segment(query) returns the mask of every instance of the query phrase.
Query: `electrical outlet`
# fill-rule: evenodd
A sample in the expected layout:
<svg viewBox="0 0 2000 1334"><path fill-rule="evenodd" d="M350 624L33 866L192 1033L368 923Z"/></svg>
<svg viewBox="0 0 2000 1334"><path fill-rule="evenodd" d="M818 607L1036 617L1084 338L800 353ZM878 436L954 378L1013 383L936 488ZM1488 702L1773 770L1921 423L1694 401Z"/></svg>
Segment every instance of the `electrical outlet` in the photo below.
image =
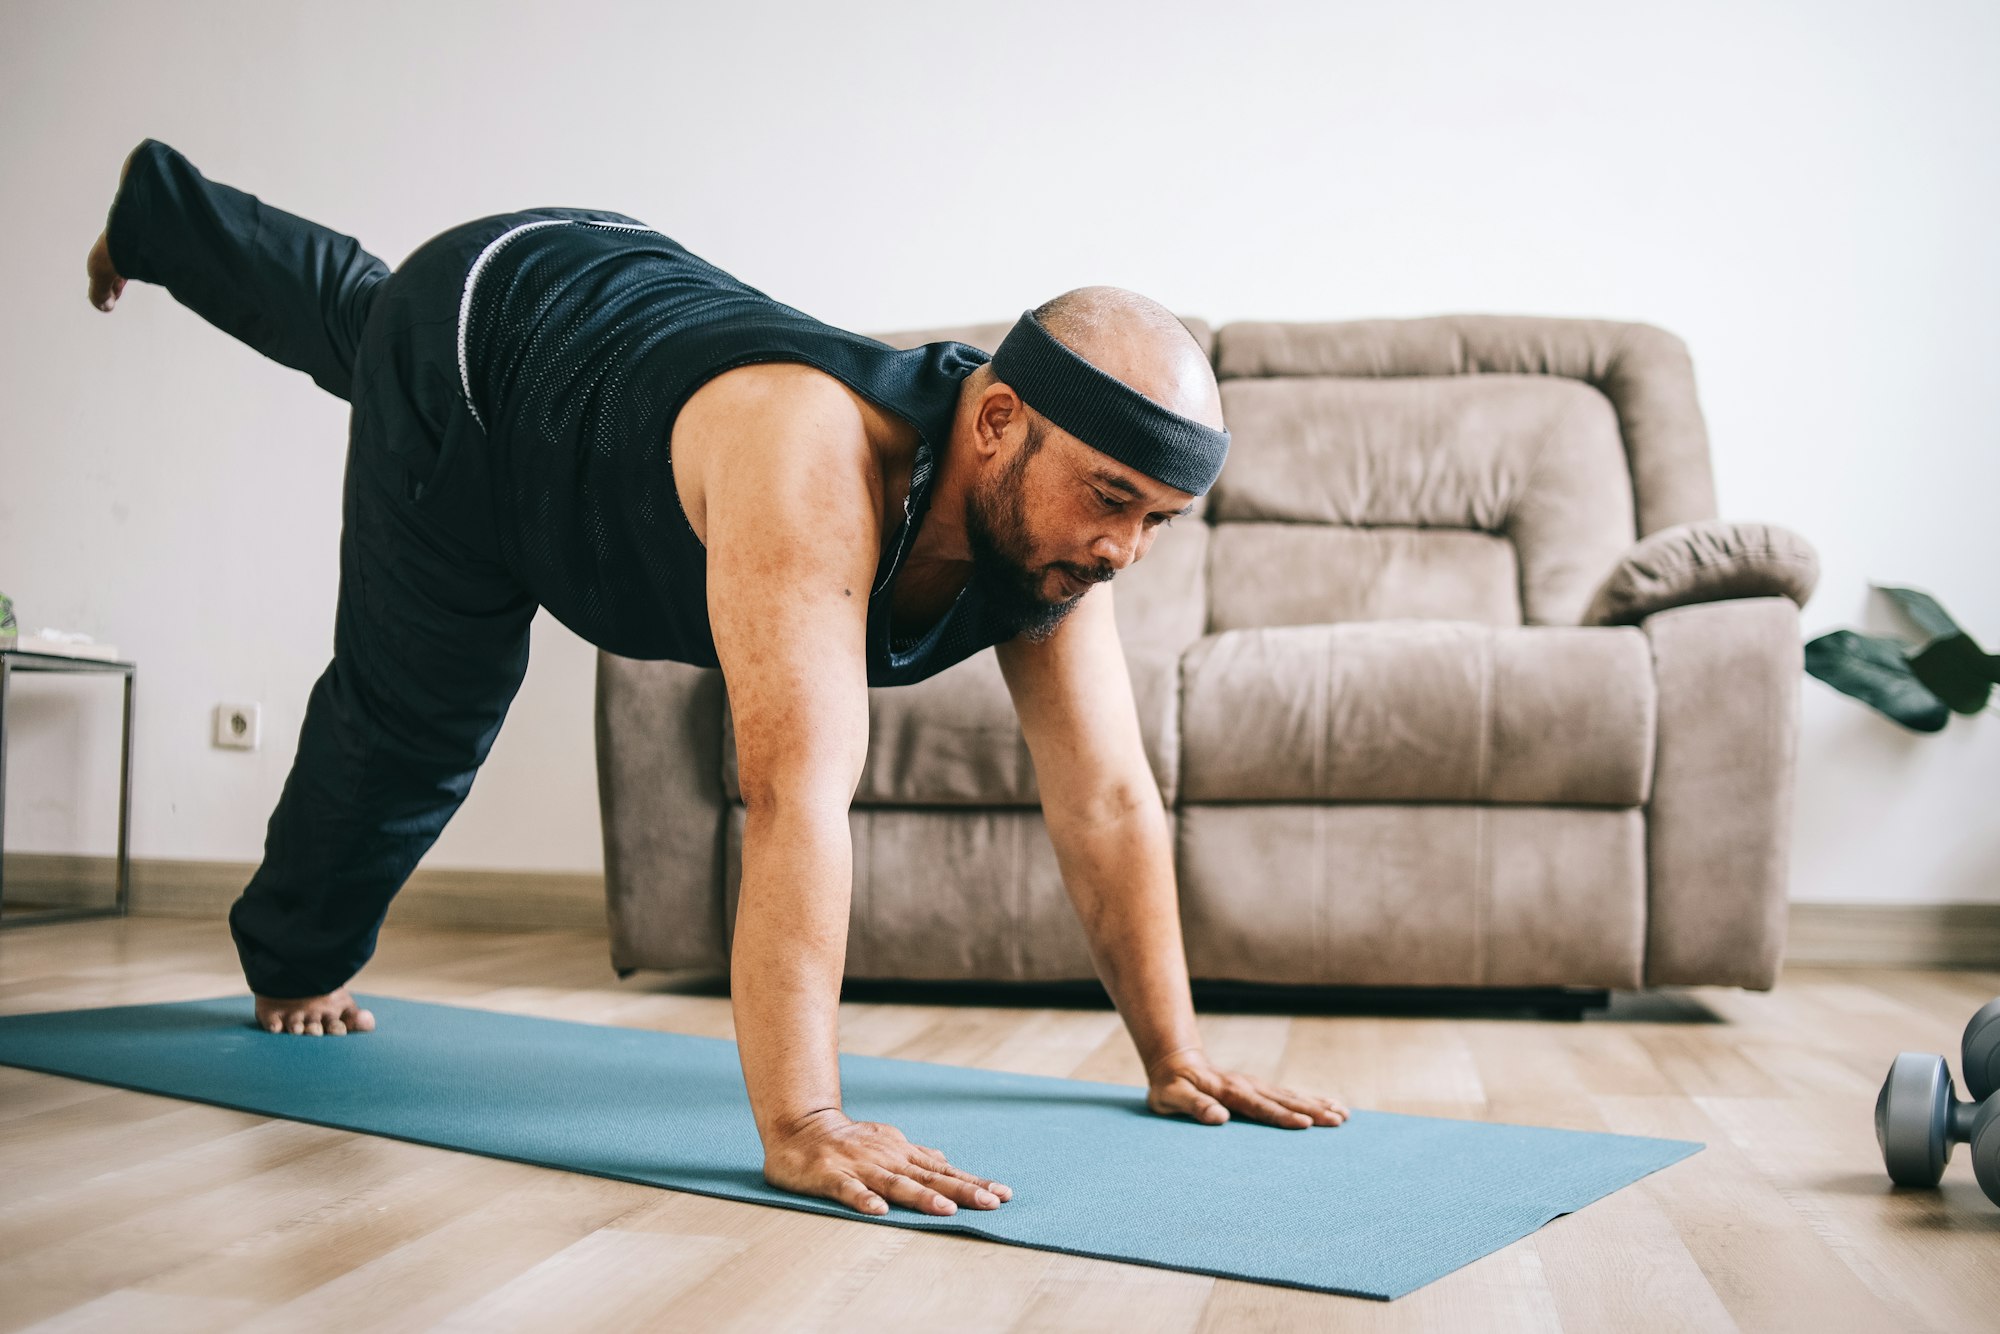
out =
<svg viewBox="0 0 2000 1334"><path fill-rule="evenodd" d="M216 706L214 722L214 744L218 747L249 750L257 749L259 741L260 707L257 703L232 704L224 703Z"/></svg>

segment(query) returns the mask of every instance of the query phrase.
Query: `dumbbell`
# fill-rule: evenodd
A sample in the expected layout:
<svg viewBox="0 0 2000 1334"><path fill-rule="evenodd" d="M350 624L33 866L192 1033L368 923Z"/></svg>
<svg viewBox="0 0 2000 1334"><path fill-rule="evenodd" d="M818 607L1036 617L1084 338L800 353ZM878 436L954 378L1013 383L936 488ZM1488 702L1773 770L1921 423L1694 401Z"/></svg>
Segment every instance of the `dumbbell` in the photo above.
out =
<svg viewBox="0 0 2000 1334"><path fill-rule="evenodd" d="M1937 1186L1957 1141L1969 1143L1978 1182L1987 1197L2000 1204L2000 1097L1993 1096L2000 1087L2000 997L1980 1008L1967 1026L1962 1045L1962 1069L1971 1101L1958 1102L1944 1056L1906 1051L1897 1056L1876 1102L1875 1131L1889 1176L1900 1186Z"/></svg>

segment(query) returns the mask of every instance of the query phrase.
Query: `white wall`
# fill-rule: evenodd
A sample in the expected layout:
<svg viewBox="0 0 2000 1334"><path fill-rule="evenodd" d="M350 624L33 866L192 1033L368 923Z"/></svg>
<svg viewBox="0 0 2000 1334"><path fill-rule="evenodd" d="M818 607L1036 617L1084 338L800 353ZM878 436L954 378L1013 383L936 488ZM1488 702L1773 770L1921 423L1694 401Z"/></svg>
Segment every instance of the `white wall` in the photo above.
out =
<svg viewBox="0 0 2000 1334"><path fill-rule="evenodd" d="M1725 515L1781 521L1816 541L1826 569L1806 630L1882 623L1864 588L1869 577L1925 586L2000 647L1992 507L2000 472L1988 404L2000 350L1998 9L1983 3L1473 4L478 4L14 3L0 5L0 186L8 203L0 269L0 579L29 624L92 630L143 662L135 846L141 856L255 860L310 686L330 650L344 405L136 284L110 317L86 305L82 266L128 148L146 134L173 143L209 175L356 235L392 264L442 227L491 211L548 204L612 207L644 218L739 276L833 323L865 331L1004 317L1084 282L1128 285L1211 321L1511 312L1641 319L1674 329L1693 346ZM1794 888L1799 899L2000 899L2000 742L1991 716L1916 738L1807 680ZM598 865L587 647L543 618L528 682L469 802L432 854L432 864L587 870ZM59 849L109 835L73 799L107 775L63 773L56 746L110 738L104 717L38 696L19 730L10 845ZM209 707L224 698L262 702L267 745L250 756L209 748Z"/></svg>

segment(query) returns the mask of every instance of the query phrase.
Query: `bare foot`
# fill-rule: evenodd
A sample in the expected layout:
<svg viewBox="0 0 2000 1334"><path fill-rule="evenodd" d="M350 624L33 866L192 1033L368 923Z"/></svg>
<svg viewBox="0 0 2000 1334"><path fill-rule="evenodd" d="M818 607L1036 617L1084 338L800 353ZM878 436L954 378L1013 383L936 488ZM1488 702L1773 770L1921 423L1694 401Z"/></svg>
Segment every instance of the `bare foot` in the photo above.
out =
<svg viewBox="0 0 2000 1334"><path fill-rule="evenodd" d="M94 307L107 312L112 310L125 287L127 280L116 272L108 254L108 229L98 237L87 257L86 264L89 283L89 300ZM133 159L139 149L135 146L121 166L119 185L121 189Z"/></svg>
<svg viewBox="0 0 2000 1334"><path fill-rule="evenodd" d="M375 1027L372 1013L358 1005L345 987L324 995L295 998L272 998L256 995L256 1019L259 1026L272 1033L288 1032L295 1035L342 1035L351 1032L369 1032Z"/></svg>
<svg viewBox="0 0 2000 1334"><path fill-rule="evenodd" d="M112 310L126 285L126 279L116 272L109 257L107 234L100 233L86 260L89 283L89 301L99 310L108 312Z"/></svg>

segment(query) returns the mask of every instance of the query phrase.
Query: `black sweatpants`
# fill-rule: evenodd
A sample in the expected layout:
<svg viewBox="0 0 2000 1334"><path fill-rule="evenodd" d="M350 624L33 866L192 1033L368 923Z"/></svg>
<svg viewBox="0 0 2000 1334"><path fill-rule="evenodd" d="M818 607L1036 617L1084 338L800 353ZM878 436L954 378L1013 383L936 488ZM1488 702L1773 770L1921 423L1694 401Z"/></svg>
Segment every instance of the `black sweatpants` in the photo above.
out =
<svg viewBox="0 0 2000 1334"><path fill-rule="evenodd" d="M181 303L266 356L305 373L352 405L344 484L333 658L310 692L292 768L268 824L263 861L228 916L249 987L267 998L317 995L341 986L370 958L389 902L464 799L525 674L534 601L496 555L484 438L461 393L456 324L466 275L486 243L524 221L560 216L629 221L624 215L589 210L539 209L478 219L434 236L393 272L354 240L207 178L169 146L147 139L136 152L109 214L107 246L121 276L162 285Z"/></svg>

